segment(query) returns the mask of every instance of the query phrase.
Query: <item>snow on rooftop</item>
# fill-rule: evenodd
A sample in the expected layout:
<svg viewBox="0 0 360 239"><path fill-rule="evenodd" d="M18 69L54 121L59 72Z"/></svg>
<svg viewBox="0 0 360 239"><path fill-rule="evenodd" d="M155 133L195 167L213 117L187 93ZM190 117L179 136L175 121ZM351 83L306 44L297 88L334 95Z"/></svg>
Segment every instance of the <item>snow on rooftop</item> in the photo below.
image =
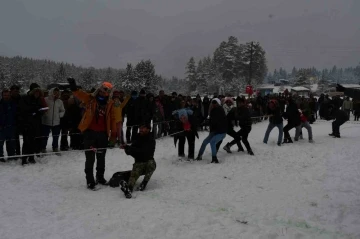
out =
<svg viewBox="0 0 360 239"><path fill-rule="evenodd" d="M298 91L310 91L308 88L300 86L296 87L291 88L291 90Z"/></svg>

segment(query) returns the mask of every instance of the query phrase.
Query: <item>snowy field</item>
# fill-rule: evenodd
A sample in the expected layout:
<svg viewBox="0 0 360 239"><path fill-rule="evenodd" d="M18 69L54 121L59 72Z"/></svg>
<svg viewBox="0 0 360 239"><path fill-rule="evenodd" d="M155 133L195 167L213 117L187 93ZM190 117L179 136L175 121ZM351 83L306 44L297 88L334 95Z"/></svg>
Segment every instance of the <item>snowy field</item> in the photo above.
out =
<svg viewBox="0 0 360 239"><path fill-rule="evenodd" d="M98 191L90 191L86 189L83 169L85 160L83 153L77 152L67 153L60 157L50 156L37 160L38 164L22 167L20 161L0 164L1 195L0 200L0 239L76 239L80 238L123 239L141 238L168 239L176 238L189 239L201 238L208 239L297 238L360 238L360 124L346 124L341 127L342 139L335 139L327 135L331 132L331 122L317 122L313 126L315 144L308 143L306 139L294 144L277 147L276 142L278 133L277 128L273 130L268 145L261 143L268 122L254 124L249 140L252 145L255 157L240 153L227 154L222 149L218 156L221 163L217 165L210 164L211 158L209 146L202 162L179 162L172 138L164 138L157 141L156 159L158 167L146 191L135 193L134 199L126 199L118 188L105 187ZM114 172L131 169L133 159L127 156L119 149L108 150L105 178L109 179ZM195 143L197 152L206 133L200 133L200 139ZM307 139L307 133L305 129L303 134ZM230 141L228 136L224 142Z"/></svg>

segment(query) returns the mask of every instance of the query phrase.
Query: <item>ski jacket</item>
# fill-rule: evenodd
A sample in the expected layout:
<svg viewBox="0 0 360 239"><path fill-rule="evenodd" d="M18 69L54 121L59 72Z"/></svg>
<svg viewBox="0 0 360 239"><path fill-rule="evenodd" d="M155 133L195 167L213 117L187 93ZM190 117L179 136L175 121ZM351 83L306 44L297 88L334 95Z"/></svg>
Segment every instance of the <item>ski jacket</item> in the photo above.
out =
<svg viewBox="0 0 360 239"><path fill-rule="evenodd" d="M78 129L82 132L83 132L89 128L95 116L98 103L95 96L93 96L93 95L78 89L79 90L73 91L74 96L81 100L84 105L85 109L82 119L78 127ZM115 137L117 132L115 112L114 107L113 108L114 103L112 99L109 99L106 104L105 117L106 131L108 135L108 137L113 136L111 137Z"/></svg>
<svg viewBox="0 0 360 239"><path fill-rule="evenodd" d="M63 102L60 98L56 99L54 97L54 88L49 90L49 94L48 97L45 97L45 101L49 108L44 114L42 117L42 123L43 125L52 126L56 126L60 125L60 119L64 116L65 112L65 110Z"/></svg>

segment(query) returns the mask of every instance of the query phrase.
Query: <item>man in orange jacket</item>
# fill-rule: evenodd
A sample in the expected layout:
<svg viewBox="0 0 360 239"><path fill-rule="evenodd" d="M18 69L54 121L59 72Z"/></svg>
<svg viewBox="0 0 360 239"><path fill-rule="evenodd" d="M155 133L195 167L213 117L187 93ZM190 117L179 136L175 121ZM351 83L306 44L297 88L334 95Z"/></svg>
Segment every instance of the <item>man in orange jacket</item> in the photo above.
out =
<svg viewBox="0 0 360 239"><path fill-rule="evenodd" d="M83 116L78 128L83 133L84 139L84 144L86 160L85 165L85 171L88 189L95 190L97 184L107 185L107 182L104 177L105 167L105 159L106 149L96 150L100 148L106 148L108 145L108 141L115 141L117 129L116 126L116 117L114 107L114 103L110 95L113 88L112 84L105 82L94 92L91 94L78 89L75 82L75 79L69 77L68 81L70 85L70 88L74 96L84 103L85 109ZM95 154L97 159L96 174L96 182L94 178L93 169L95 161ZM95 149L92 151L88 149Z"/></svg>

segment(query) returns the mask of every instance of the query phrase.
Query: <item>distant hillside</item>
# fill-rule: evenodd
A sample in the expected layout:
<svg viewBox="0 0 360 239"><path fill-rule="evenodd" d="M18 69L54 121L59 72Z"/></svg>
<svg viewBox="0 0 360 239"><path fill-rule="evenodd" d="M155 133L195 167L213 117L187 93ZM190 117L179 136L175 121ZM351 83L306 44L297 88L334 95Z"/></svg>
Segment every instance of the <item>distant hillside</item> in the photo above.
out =
<svg viewBox="0 0 360 239"><path fill-rule="evenodd" d="M58 82L65 82L67 78L71 76L78 80L78 82L88 88L90 88L95 85L100 80L106 80L115 83L120 80L120 74L125 71L122 69L106 68L98 69L91 67L83 67L72 64L47 60L38 60L19 56L13 57L8 57L0 56L0 88L9 87L14 84L20 85L26 88L34 81L43 87L51 83Z"/></svg>

